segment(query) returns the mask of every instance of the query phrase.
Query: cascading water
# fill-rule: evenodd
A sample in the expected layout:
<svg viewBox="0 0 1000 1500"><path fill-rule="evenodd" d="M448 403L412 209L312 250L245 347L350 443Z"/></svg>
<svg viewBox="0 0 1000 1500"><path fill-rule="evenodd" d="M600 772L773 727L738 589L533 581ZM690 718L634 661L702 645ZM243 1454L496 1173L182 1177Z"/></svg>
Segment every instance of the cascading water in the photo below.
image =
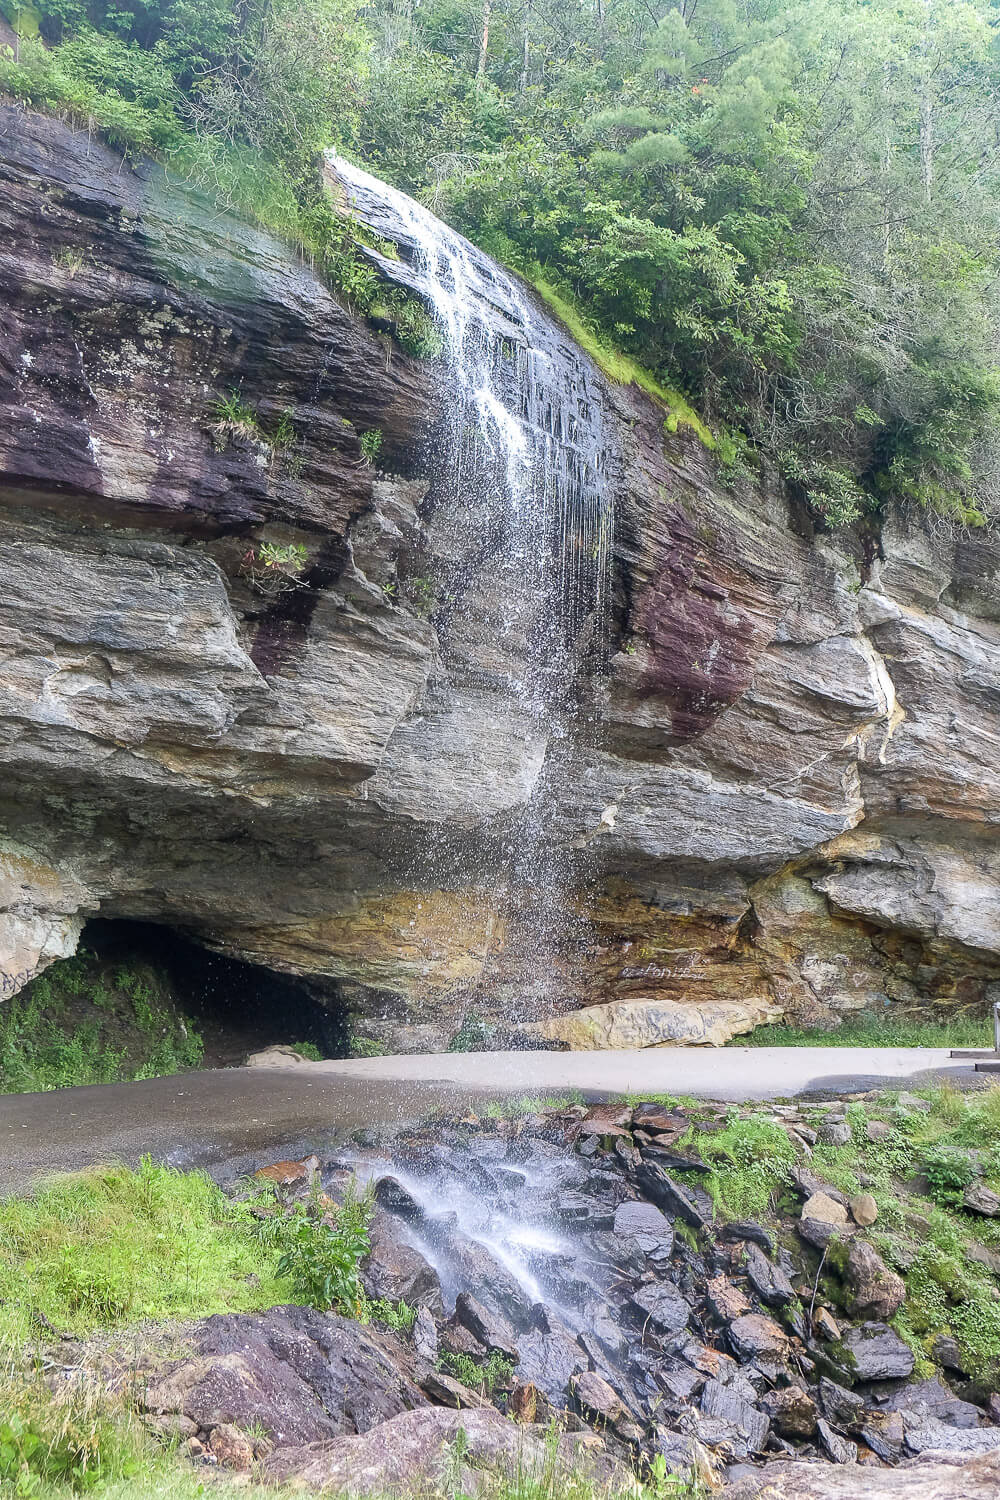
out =
<svg viewBox="0 0 1000 1500"><path fill-rule="evenodd" d="M520 724L537 751L532 761L530 794L517 813L482 839L473 882L502 917L518 907L514 964L519 976L502 1006L509 1020L543 1012L547 980L570 921L565 893L566 852L548 830L547 777L578 731L581 713L580 664L601 665L607 654L607 609L615 521L597 373L587 357L516 280L417 202L347 162L332 157L330 167L357 218L398 249L399 260L369 248L364 251L384 276L421 296L441 332L445 373L444 417L429 442L428 465L437 493L446 495L443 553L455 561L436 582L443 605L435 617L449 673L473 672L503 699L504 720ZM452 852L441 839L428 855L436 886L456 886ZM482 579L488 579L488 600L484 606Z"/></svg>

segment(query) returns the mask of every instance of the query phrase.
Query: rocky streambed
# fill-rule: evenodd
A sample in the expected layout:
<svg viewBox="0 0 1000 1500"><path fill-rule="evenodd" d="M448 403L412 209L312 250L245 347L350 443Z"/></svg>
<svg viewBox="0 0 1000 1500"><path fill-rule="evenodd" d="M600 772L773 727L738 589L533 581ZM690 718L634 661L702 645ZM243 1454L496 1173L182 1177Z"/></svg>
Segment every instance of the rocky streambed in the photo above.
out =
<svg viewBox="0 0 1000 1500"><path fill-rule="evenodd" d="M215 1316L182 1330L167 1329L142 1346L99 1356L106 1375L139 1381L148 1421L182 1440L194 1460L315 1487L376 1494L439 1481L448 1464L471 1489L483 1474L532 1461L555 1463L617 1486L630 1475L675 1475L745 1496L897 1494L905 1465L908 1497L993 1495L1000 1480L1000 1402L949 1338L933 1344L934 1369L892 1325L908 1290L874 1243L878 1207L869 1193L848 1199L809 1167L810 1142L849 1134L843 1105L812 1107L807 1120L791 1105L758 1117L795 1147L791 1192L761 1221L726 1217L702 1185L710 1168L697 1149L732 1121L702 1105L693 1137L689 1110L653 1103L567 1107L511 1119L453 1118L388 1136L366 1130L335 1155L263 1168L282 1202L306 1201L314 1214L329 1213L359 1179L372 1185L374 1206L362 1276L366 1296L413 1310L395 1329L294 1306ZM84 1364L94 1355L85 1345L72 1358Z"/></svg>

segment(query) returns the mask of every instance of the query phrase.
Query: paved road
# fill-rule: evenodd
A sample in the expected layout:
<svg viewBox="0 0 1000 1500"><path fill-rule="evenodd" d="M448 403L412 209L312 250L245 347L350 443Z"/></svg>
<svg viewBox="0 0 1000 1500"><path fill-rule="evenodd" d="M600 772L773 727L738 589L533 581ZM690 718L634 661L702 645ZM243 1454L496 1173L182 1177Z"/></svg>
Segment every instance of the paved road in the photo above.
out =
<svg viewBox="0 0 1000 1500"><path fill-rule="evenodd" d="M733 1101L790 1097L809 1092L855 1092L885 1084L899 1084L934 1074L971 1082L972 1065L955 1062L946 1049L791 1048L716 1048L686 1047L629 1051L481 1053L399 1056L308 1064L310 1075L399 1084L421 1082L481 1089L485 1079L495 1090L535 1094L568 1089L614 1093L670 1093Z"/></svg>
<svg viewBox="0 0 1000 1500"><path fill-rule="evenodd" d="M311 1150L364 1125L412 1122L440 1110L454 1110L499 1094L549 1095L576 1088L588 1096L623 1093L671 1093L734 1101L859 1091L884 1085L914 1085L947 1075L961 1086L989 1086L970 1064L954 1063L944 1049L690 1049L595 1053L508 1053L394 1057L292 1065L288 1068L209 1070L173 1078L0 1098L0 1191L17 1190L44 1174L116 1159L135 1163L144 1152L177 1165L203 1164L224 1173Z"/></svg>

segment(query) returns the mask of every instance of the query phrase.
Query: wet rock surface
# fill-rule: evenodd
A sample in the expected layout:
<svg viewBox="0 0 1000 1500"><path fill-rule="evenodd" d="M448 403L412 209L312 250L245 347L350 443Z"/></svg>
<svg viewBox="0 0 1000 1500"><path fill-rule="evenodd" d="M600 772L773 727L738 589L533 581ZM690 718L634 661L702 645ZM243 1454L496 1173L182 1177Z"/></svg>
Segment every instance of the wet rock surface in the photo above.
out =
<svg viewBox="0 0 1000 1500"><path fill-rule="evenodd" d="M886 1295L885 1266L863 1229L820 1250L801 1239L792 1207L765 1224L720 1218L707 1201L699 1230L661 1208L662 1183L620 1146L643 1127L641 1110L591 1155L585 1106L516 1119L452 1121L347 1147L318 1166L325 1189L335 1197L354 1176L374 1189L373 1244L361 1274L368 1285L389 1266L419 1261L425 1273L410 1284L416 1319L408 1334L298 1307L209 1318L187 1333L189 1353L153 1363L143 1390L148 1418L234 1470L265 1461L268 1476L320 1487L355 1472L360 1494L437 1473L464 1418L471 1446L463 1462L500 1473L519 1452L534 1463L545 1424L553 1418L562 1434L559 1462L584 1459L598 1476L646 1468L659 1454L670 1473L732 1482L734 1496L853 1497L832 1472L864 1473L864 1493L903 1494L886 1473L933 1479L929 1497L977 1496L1000 1439L992 1408L967 1384L951 1384L957 1353L942 1339L936 1375L914 1380L915 1354L888 1322L848 1310ZM976 1463L969 1489L949 1488L952 1465ZM802 1168L799 1194L816 1195L823 1182ZM303 1172L289 1189L305 1203L310 1190ZM928 1453L939 1470L905 1466ZM824 1311L837 1336L817 1337ZM596 1110L590 1126L608 1127ZM823 1301L834 1296L836 1321Z"/></svg>
<svg viewBox="0 0 1000 1500"><path fill-rule="evenodd" d="M0 111L0 498L4 660L0 676L0 920L4 995L74 947L90 915L165 922L236 955L312 979L362 1014L372 1036L407 1051L445 1047L474 1003L505 1024L536 976L523 968L531 909L493 910L476 885L482 850L545 793L554 841L567 853L567 890L590 917L568 934L549 978L555 1014L519 1010L523 1033L555 1045L665 1045L723 1040L777 1016L830 1023L862 1006L978 1006L1000 976L1000 859L991 830L1000 809L996 755L997 539L889 521L869 558L849 539L815 538L775 485L732 485L692 437L663 431L663 411L633 388L608 387L592 369L583 381L601 416L617 513L609 671L580 683L594 732L574 748L542 742L531 719L511 715L503 685L523 673L481 535L467 525L464 496L429 493L423 455L443 398L434 364L410 359L347 311L293 250L148 163L135 169L85 131L5 105ZM248 577L246 555L266 543L306 548L302 586L271 598ZM228 432L215 404L236 388L258 427ZM449 887L423 873L435 842L455 853ZM360 435L379 430L385 475L363 462ZM540 335L558 350L566 336L538 310ZM287 452L271 441L286 412L296 435Z"/></svg>

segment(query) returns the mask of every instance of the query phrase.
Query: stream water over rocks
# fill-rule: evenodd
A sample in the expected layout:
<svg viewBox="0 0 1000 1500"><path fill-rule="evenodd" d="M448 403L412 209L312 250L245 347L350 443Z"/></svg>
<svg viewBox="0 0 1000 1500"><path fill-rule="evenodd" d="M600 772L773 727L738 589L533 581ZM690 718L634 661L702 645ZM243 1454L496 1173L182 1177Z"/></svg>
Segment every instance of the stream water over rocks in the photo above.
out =
<svg viewBox="0 0 1000 1500"><path fill-rule="evenodd" d="M516 1450L537 1457L548 1430L556 1435L559 1461L605 1478L658 1465L673 1473L739 1485L741 1497L780 1466L810 1459L826 1467L866 1464L865 1493L879 1494L879 1472L917 1461L1000 1463L1000 1403L964 1372L957 1346L934 1346L935 1374L915 1379L916 1356L889 1322L903 1300L903 1282L883 1263L869 1235L874 1200L847 1200L803 1165L794 1170L797 1201L764 1223L727 1220L698 1182L706 1170L683 1109L652 1104L566 1107L516 1119L455 1118L389 1135L366 1131L330 1158L275 1164L262 1173L288 1201L337 1202L357 1178L372 1184L375 1206L362 1280L369 1298L409 1303L416 1321L403 1333L297 1307L208 1318L193 1331L194 1356L153 1361L145 1402L152 1419L189 1438L192 1452L232 1463L233 1432L268 1432L258 1454L273 1477L379 1494L397 1480L435 1479L462 1426L468 1463L502 1468ZM805 1127L794 1107L777 1106L774 1118L795 1137ZM698 1125L711 1133L722 1121L702 1106ZM913 1494L978 1495L946 1486ZM836 1128L843 1108L832 1104L826 1128Z"/></svg>

